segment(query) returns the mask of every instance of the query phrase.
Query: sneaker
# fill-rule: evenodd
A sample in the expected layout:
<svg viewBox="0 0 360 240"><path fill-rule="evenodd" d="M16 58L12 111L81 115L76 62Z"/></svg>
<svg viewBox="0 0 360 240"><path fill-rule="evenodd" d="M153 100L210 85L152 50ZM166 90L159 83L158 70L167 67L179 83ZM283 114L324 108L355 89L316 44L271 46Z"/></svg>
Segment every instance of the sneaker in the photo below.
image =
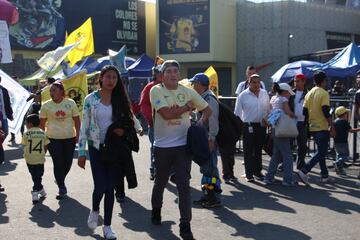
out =
<svg viewBox="0 0 360 240"><path fill-rule="evenodd" d="M298 186L298 183L295 181L291 181L293 182L288 183L290 182L282 182L282 186L288 187L297 186Z"/></svg>
<svg viewBox="0 0 360 240"><path fill-rule="evenodd" d="M221 205L221 201L217 199L215 200L207 201L202 204L203 207L206 208L213 208L220 207Z"/></svg>
<svg viewBox="0 0 360 240"><path fill-rule="evenodd" d="M234 176L231 176L230 179L230 181L235 182L239 181L238 180L238 178Z"/></svg>
<svg viewBox="0 0 360 240"><path fill-rule="evenodd" d="M155 208L153 209L152 210L152 215L151 220L153 225L161 225L161 208Z"/></svg>
<svg viewBox="0 0 360 240"><path fill-rule="evenodd" d="M156 180L155 179L155 175L154 174L150 174L149 180L150 179L152 181Z"/></svg>
<svg viewBox="0 0 360 240"><path fill-rule="evenodd" d="M99 212L91 210L89 215L88 218L87 223L89 228L92 230L96 229L97 225L98 227L98 222Z"/></svg>
<svg viewBox="0 0 360 240"><path fill-rule="evenodd" d="M336 169L336 174L342 176L346 176L347 175L345 170L342 168L338 168L340 169Z"/></svg>
<svg viewBox="0 0 360 240"><path fill-rule="evenodd" d="M119 203L123 203L125 200L125 193L124 192L120 193L117 192L115 195L116 201Z"/></svg>
<svg viewBox="0 0 360 240"><path fill-rule="evenodd" d="M115 239L117 238L116 234L111 228L111 226L108 226L104 225L103 227L103 231L104 237L106 240Z"/></svg>
<svg viewBox="0 0 360 240"><path fill-rule="evenodd" d="M38 192L40 196L40 198L46 198L47 194L43 188L42 190L41 190Z"/></svg>
<svg viewBox="0 0 360 240"><path fill-rule="evenodd" d="M260 173L255 175L254 173L254 175L255 179L260 181L264 181L265 176L260 172Z"/></svg>
<svg viewBox="0 0 360 240"><path fill-rule="evenodd" d="M230 177L223 177L223 179L224 183L229 184L230 182Z"/></svg>
<svg viewBox="0 0 360 240"><path fill-rule="evenodd" d="M207 203L207 199L203 196L198 200L193 201L194 206L195 205L199 205L202 206L206 201Z"/></svg>
<svg viewBox="0 0 360 240"><path fill-rule="evenodd" d="M332 178L328 176L329 177L321 177L320 180L321 183L329 183L334 182L334 178Z"/></svg>
<svg viewBox="0 0 360 240"><path fill-rule="evenodd" d="M175 175L176 174L174 174L170 176L170 182L173 182L171 183L176 184Z"/></svg>
<svg viewBox="0 0 360 240"><path fill-rule="evenodd" d="M65 198L66 194L67 196L67 191L66 187L62 188L59 188L59 191L57 196L56 197L57 200L61 200L61 199Z"/></svg>
<svg viewBox="0 0 360 240"><path fill-rule="evenodd" d="M283 165L281 165L283 164L279 165L277 169L279 172L283 172Z"/></svg>
<svg viewBox="0 0 360 240"><path fill-rule="evenodd" d="M267 179L265 178L263 182L266 184L264 185L271 185L275 184L275 180L273 179Z"/></svg>
<svg viewBox="0 0 360 240"><path fill-rule="evenodd" d="M255 182L255 181L254 177L246 177L246 181L251 183Z"/></svg>
<svg viewBox="0 0 360 240"><path fill-rule="evenodd" d="M303 174L302 170L299 170L296 172L300 179L305 185L310 186L309 179L308 181L308 177L304 172Z"/></svg>
<svg viewBox="0 0 360 240"><path fill-rule="evenodd" d="M5 190L0 183L0 192L6 191Z"/></svg>
<svg viewBox="0 0 360 240"><path fill-rule="evenodd" d="M191 231L190 223L180 223L180 237L184 240L195 240Z"/></svg>
<svg viewBox="0 0 360 240"><path fill-rule="evenodd" d="M39 193L36 191L35 191L30 192L32 193L32 202L35 203L39 202Z"/></svg>

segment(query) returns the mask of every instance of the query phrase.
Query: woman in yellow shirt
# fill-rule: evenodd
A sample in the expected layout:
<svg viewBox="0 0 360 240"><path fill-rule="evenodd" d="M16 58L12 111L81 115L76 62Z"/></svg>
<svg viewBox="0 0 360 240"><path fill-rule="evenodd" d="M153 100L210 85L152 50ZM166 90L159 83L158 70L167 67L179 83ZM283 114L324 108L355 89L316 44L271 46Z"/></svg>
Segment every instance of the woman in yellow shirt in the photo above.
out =
<svg viewBox="0 0 360 240"><path fill-rule="evenodd" d="M48 149L53 161L54 169L54 174L59 190L56 199L61 200L67 193L67 189L65 185L65 180L66 176L71 169L76 142L78 141L80 125L79 111L75 102L71 99L65 98L65 89L60 81L55 81L50 88L50 93L51 99L45 102L42 107L40 113L40 126L45 132L50 141Z"/></svg>

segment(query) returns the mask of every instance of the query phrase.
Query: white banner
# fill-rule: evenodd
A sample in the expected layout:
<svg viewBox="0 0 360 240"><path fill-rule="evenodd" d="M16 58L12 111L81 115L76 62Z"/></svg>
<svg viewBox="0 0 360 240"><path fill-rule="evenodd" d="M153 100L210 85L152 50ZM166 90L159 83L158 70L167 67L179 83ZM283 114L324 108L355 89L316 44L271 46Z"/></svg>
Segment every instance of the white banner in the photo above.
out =
<svg viewBox="0 0 360 240"><path fill-rule="evenodd" d="M0 63L10 63L12 62L11 47L10 48L9 34L8 27L6 21L4 21L0 20Z"/></svg>
<svg viewBox="0 0 360 240"><path fill-rule="evenodd" d="M8 121L9 127L9 131L13 133L18 133L20 129L23 122L23 119L33 101L33 99L27 102L26 100L30 95L30 93L17 82L0 69L1 82L1 86L2 86L8 90L14 119L13 121Z"/></svg>

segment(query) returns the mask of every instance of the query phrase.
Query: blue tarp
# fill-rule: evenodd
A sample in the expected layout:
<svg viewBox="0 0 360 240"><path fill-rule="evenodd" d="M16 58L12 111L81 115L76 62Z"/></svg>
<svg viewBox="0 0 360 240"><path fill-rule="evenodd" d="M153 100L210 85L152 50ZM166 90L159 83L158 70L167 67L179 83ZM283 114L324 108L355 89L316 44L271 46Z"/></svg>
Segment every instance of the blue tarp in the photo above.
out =
<svg viewBox="0 0 360 240"><path fill-rule="evenodd" d="M313 72L309 69L316 66L320 66L321 64L320 62L310 61L300 60L302 61L298 61L290 63L289 63L280 68L275 74L273 74L271 78L272 78L273 82L289 82L296 75L301 73L305 75L308 78L312 78Z"/></svg>
<svg viewBox="0 0 360 240"><path fill-rule="evenodd" d="M138 59L129 67L127 68L129 76L129 78L151 78L152 76L152 68L154 65L154 60L145 54L144 54Z"/></svg>
<svg viewBox="0 0 360 240"><path fill-rule="evenodd" d="M322 70L326 72L327 76L332 77L337 77L344 78L352 76L355 76L357 71L360 70L360 49L356 44L352 43L351 43L340 52L333 58L327 62L316 68L313 68L314 72L316 70Z"/></svg>

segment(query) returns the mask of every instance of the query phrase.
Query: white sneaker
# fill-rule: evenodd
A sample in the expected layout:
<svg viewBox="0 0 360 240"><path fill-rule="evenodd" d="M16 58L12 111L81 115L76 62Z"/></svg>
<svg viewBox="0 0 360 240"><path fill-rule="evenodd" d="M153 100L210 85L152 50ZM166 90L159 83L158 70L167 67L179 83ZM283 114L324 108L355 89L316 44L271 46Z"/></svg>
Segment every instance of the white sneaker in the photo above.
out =
<svg viewBox="0 0 360 240"><path fill-rule="evenodd" d="M300 170L297 171L297 175L298 175L300 179L305 185L310 186L309 179L308 181L308 176Z"/></svg>
<svg viewBox="0 0 360 240"><path fill-rule="evenodd" d="M47 194L44 189L40 190L38 193L40 196L40 198L46 198Z"/></svg>
<svg viewBox="0 0 360 240"><path fill-rule="evenodd" d="M105 225L104 224L103 229L104 238L108 240L112 239L116 239L117 238L116 233L112 231L111 226L107 226Z"/></svg>
<svg viewBox="0 0 360 240"><path fill-rule="evenodd" d="M37 203L39 200L39 192L35 191L30 192L32 193L32 201L33 203Z"/></svg>
<svg viewBox="0 0 360 240"><path fill-rule="evenodd" d="M89 215L88 218L87 223L89 228L93 230L98 226L98 222L99 212L98 212L91 210Z"/></svg>

